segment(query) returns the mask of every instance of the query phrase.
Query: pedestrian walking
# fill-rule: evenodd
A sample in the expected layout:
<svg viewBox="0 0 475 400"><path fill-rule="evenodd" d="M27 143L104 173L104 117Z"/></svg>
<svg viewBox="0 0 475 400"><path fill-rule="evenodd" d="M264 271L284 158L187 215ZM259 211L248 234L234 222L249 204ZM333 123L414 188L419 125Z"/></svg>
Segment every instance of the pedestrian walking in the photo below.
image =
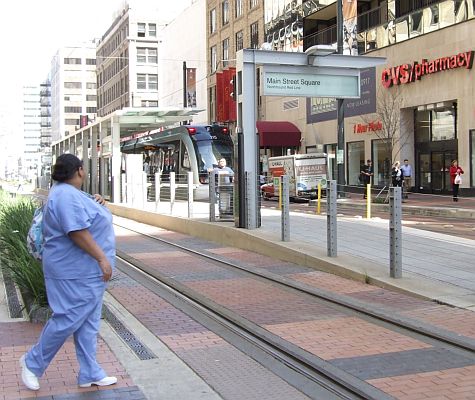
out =
<svg viewBox="0 0 475 400"><path fill-rule="evenodd" d="M364 186L364 194L363 198L365 199L367 198L366 191L367 185L371 183L371 179L374 174L374 172L371 160L367 160L367 164L363 166L362 170L360 172L361 180Z"/></svg>
<svg viewBox="0 0 475 400"><path fill-rule="evenodd" d="M459 187L461 183L462 185L462 174L464 174L464 172L462 168L458 165L458 160L454 159L451 166L449 171L452 188L453 196L453 200L454 202L458 202L458 197Z"/></svg>
<svg viewBox="0 0 475 400"><path fill-rule="evenodd" d="M40 389L38 378L42 376L52 360L69 336L73 335L77 359L79 363L78 383L79 387L102 386L111 385L117 383L117 378L107 375L97 362L96 357L97 336L99 329L103 299L106 286L112 275L115 256L115 237L112 225L112 215L104 205L104 200L99 196L93 197L79 190L86 177L82 162L73 154L64 154L59 156L53 168L52 178L55 182L50 191L44 212L43 223L44 246L42 262L48 301L53 313L43 329L37 343L20 359L22 381L31 391Z"/></svg>
<svg viewBox="0 0 475 400"><path fill-rule="evenodd" d="M408 199L408 193L411 187L412 171L412 167L409 163L408 159L405 159L403 164L400 168L402 172L403 178L403 190L405 194L404 198Z"/></svg>

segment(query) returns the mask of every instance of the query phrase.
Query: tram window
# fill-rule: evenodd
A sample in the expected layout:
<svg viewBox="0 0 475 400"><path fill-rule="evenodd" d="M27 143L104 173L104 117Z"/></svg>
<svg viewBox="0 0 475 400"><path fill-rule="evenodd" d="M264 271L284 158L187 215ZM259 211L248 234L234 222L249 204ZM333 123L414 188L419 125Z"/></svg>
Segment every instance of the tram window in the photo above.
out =
<svg viewBox="0 0 475 400"><path fill-rule="evenodd" d="M185 147L183 154L183 159L182 164L183 168L188 169L188 170L191 169L191 165L188 152Z"/></svg>

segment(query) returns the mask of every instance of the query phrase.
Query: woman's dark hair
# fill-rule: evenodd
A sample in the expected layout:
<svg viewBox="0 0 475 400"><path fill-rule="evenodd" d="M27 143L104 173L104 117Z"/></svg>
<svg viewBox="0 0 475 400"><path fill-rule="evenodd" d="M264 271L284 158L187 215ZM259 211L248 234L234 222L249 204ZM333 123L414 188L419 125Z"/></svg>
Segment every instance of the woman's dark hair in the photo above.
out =
<svg viewBox="0 0 475 400"><path fill-rule="evenodd" d="M72 154L63 154L58 157L54 166L52 170L52 179L59 182L63 182L71 179L79 168L83 166L83 162L77 157Z"/></svg>

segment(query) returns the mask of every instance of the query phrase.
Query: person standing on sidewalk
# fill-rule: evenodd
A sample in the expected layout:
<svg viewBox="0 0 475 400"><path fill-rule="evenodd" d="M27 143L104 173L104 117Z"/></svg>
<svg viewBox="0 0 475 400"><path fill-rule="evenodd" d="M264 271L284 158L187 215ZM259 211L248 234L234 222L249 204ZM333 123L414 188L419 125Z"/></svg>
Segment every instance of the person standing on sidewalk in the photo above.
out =
<svg viewBox="0 0 475 400"><path fill-rule="evenodd" d="M232 198L233 192L232 181L233 183L234 174L233 170L227 166L226 159L222 157L218 162L217 167L213 169L217 174L219 193L219 205L220 213L227 215L232 215L233 211Z"/></svg>
<svg viewBox="0 0 475 400"><path fill-rule="evenodd" d="M371 160L367 160L367 164L363 166L362 170L360 172L361 176L361 180L364 186L364 194L363 198L366 199L367 195L366 191L367 189L367 185L371 183L371 179L374 174L373 168Z"/></svg>
<svg viewBox="0 0 475 400"><path fill-rule="evenodd" d="M454 159L451 166L449 171L453 194L453 201L457 203L458 199L459 186L462 182L462 178L461 175L465 173L464 172L462 168L458 165L458 160Z"/></svg>
<svg viewBox="0 0 475 400"><path fill-rule="evenodd" d="M395 187L399 187L403 188L403 175L402 171L400 167L400 163L401 162L397 161L393 165L391 177L392 175L392 186ZM403 189L402 190L401 197L404 198Z"/></svg>
<svg viewBox="0 0 475 400"><path fill-rule="evenodd" d="M53 168L52 178L55 182L50 191L44 212L43 223L44 247L42 261L48 302L53 312L52 316L45 325L37 343L26 353L20 359L22 382L31 390L40 390L38 378L42 376L52 360L69 336L73 335L77 358L79 363L78 383L80 387L101 386L111 385L117 383L117 377L108 377L96 360L97 335L99 330L103 299L107 281L111 279L115 257L115 235L113 230L111 213L104 205L104 200L99 196L93 197L80 190L86 175L81 161L71 153L59 156Z"/></svg>
<svg viewBox="0 0 475 400"><path fill-rule="evenodd" d="M411 185L412 171L412 167L409 163L408 159L405 159L403 164L400 168L402 172L403 178L403 189L405 194L404 198L408 199L408 193L410 189Z"/></svg>

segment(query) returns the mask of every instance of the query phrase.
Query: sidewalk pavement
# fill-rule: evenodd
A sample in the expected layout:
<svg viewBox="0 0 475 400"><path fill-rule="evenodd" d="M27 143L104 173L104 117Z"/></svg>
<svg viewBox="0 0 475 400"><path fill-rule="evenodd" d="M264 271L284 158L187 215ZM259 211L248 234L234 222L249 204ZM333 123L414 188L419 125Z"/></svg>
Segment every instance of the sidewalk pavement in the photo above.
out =
<svg viewBox="0 0 475 400"><path fill-rule="evenodd" d="M475 311L475 241L443 234L415 229L404 225L402 238L403 277L399 279L389 278L389 220L380 218L366 219L338 216L337 241L338 252L337 257L327 257L327 225L326 216L290 213L290 242L281 241L281 220L279 210L261 209L262 226L254 230L236 228L232 222L209 222L209 204L197 202L193 203L193 218L188 218L187 202L175 202L172 214L168 202L160 202L157 208L154 202L134 208L123 204L109 204L114 214L220 243L238 247L299 264L312 267L341 276L365 281L447 304ZM464 199L454 205L450 203L451 199L412 194L405 208L411 207L414 212L427 213L448 208L454 217L475 212L475 199ZM364 204L362 199L343 199L354 207ZM431 204L439 204L443 207L432 207Z"/></svg>

